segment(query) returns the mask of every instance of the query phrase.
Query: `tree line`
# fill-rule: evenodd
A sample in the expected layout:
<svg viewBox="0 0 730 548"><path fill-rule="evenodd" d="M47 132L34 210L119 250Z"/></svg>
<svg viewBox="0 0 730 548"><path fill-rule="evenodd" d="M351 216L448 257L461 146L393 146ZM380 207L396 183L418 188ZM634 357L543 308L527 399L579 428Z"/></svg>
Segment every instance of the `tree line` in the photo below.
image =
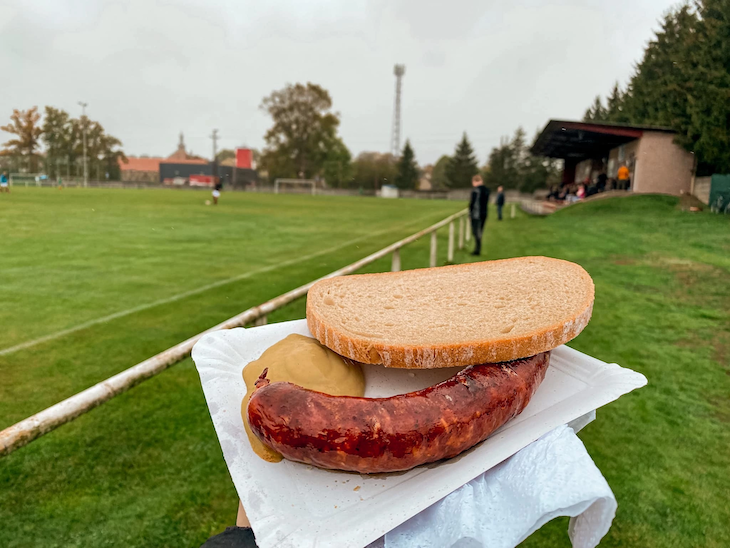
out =
<svg viewBox="0 0 730 548"><path fill-rule="evenodd" d="M697 0L680 6L665 15L656 34L647 46L627 85L623 89L616 83L604 102L599 95L585 113L584 121L608 122L669 127L677 131L676 142L697 156L697 174L730 173L730 4L725 0Z"/></svg>
<svg viewBox="0 0 730 548"><path fill-rule="evenodd" d="M351 153L337 133L340 121L339 113L332 112L332 99L326 90L313 83L289 85L263 99L261 108L272 117L273 125L265 135L266 146L261 156L261 166L271 180L278 178L322 178L332 187L376 189L385 184L392 184L402 189L416 189L424 170L419 167L411 142L407 140L398 158L389 153L363 152L353 159ZM523 131L520 127L512 139L505 139L490 152L487 164L480 168L472 146L465 132L457 144L453 155L443 155L434 166L429 166L432 189L443 190L470 187L473 176L481 172L487 185L523 190L529 192L548 185L556 179L559 166L553 160L531 156Z"/></svg>
<svg viewBox="0 0 730 548"><path fill-rule="evenodd" d="M13 138L5 142L0 152L0 161L5 169L17 172L37 173L42 171L50 177L77 176L83 175L83 134L86 130L86 153L89 176L116 180L120 178L119 160L126 161L126 157L121 148L122 142L115 137L108 134L100 123L85 116L73 118L66 111L46 105L43 116L36 106L26 110L13 109L9 124L0 127L1 130L11 134Z"/></svg>
<svg viewBox="0 0 730 548"><path fill-rule="evenodd" d="M314 83L288 85L264 98L260 108L271 116L273 124L264 137L266 145L262 153L254 152L257 163L270 181L281 178L323 179L330 187L376 189L387 183L403 189L417 189L423 174L430 175L431 188L438 190L470 188L473 175L481 173L487 185L495 187L499 185L528 192L549 185L557 176L558 165L553 160L533 157L529 152L524 131L519 127L511 139L506 137L489 154L487 163L480 167L475 152L465 132L451 155L443 155L434 166L419 167L414 149L408 139L398 157L388 153L364 152L354 158L338 133L340 114L333 111L333 102L327 90ZM119 161L126 161L119 139L107 134L101 124L86 117L73 118L63 110L47 106L42 117L36 106L25 111L14 110L9 124L0 129L14 135L0 152L0 161L12 171L45 172L49 177L80 176L83 172L83 130L86 129L89 174L114 179L120 179ZM219 152L215 159L220 162L235 156L234 151L226 149Z"/></svg>

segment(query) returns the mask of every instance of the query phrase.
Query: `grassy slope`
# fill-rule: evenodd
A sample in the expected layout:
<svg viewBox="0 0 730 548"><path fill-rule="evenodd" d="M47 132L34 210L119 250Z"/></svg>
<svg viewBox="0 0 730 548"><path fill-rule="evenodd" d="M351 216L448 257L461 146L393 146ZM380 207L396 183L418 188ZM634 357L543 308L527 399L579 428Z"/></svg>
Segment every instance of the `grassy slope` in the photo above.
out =
<svg viewBox="0 0 730 548"><path fill-rule="evenodd" d="M489 259L539 253L578 261L593 275L598 291L593 321L573 346L607 361L615 361L639 370L649 377L649 386L599 411L597 420L580 434L619 500L618 516L602 546L725 546L730 544L730 512L727 508L730 435L727 424L730 419L730 288L726 285L730 264L730 226L726 219L710 215L692 215L676 211L670 198L639 197L577 205L546 219L522 217L488 225L486 249ZM193 366L189 360L0 462L0 546L196 546L208 535L234 522L235 496L217 446ZM15 356L0 357L0 369L10 369L14 386L24 386L25 401L7 402L7 393L0 392L0 419L36 410L51 397L134 362L256 302L357 257L378 246L367 249L343 250L325 267L317 259L305 268L294 268L146 312ZM525 546L569 546L566 520L555 520L526 541ZM404 256L404 268L424 265L427 255L426 242L420 242ZM273 315L272 322L303 316L303 301ZM379 216L364 199L344 215ZM325 245L340 237L340 230L327 229ZM59 384L69 370L74 372L61 389L47 384ZM367 270L388 268L384 262ZM456 260L469 260L464 252Z"/></svg>
<svg viewBox="0 0 730 548"><path fill-rule="evenodd" d="M519 232L497 232L487 248L491 257L542 253L580 262L594 277L597 295L593 319L587 330L571 345L604 360L629 366L647 375L650 385L598 411L598 419L579 435L617 496L620 505L613 527L601 546L679 547L694 546L730 546L730 512L726 502L730 487L727 471L730 467L730 400L730 288L727 283L730 266L730 225L725 217L686 214L674 209L675 199L659 197L632 198L581 204L549 218L527 220ZM567 519L550 524L525 542L525 546L567 546Z"/></svg>

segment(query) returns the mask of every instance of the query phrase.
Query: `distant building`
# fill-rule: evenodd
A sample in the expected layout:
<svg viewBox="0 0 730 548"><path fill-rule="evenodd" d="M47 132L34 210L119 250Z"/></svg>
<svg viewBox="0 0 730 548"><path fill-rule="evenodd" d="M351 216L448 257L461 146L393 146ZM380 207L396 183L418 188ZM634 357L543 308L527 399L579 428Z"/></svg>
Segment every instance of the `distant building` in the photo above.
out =
<svg viewBox="0 0 730 548"><path fill-rule="evenodd" d="M147 182L156 183L159 179L159 166L162 158L138 157L129 156L126 163L120 160L121 181L140 182Z"/></svg>
<svg viewBox="0 0 730 548"><path fill-rule="evenodd" d="M433 190L432 180L433 165L428 164L421 171L417 186L417 190L424 191L429 191Z"/></svg>
<svg viewBox="0 0 730 548"><path fill-rule="evenodd" d="M208 161L204 159L187 152L185 148L184 137L182 131L179 136L179 143L176 151L166 158L156 157L138 157L130 156L126 163L120 160L121 180L125 181L148 182L162 182L161 175L161 164L207 165ZM182 167L183 172L188 170ZM173 167L172 171L176 171Z"/></svg>
<svg viewBox="0 0 730 548"><path fill-rule="evenodd" d="M213 164L207 160L186 151L183 134L180 133L178 146L175 152L166 158L156 157L128 157L127 163L120 161L121 175L122 181L161 183L168 185L189 185L192 177L195 185L201 184L212 184ZM248 149L237 149L237 158L222 162L217 167L217 175L225 185L232 185L238 187L256 185L259 181L259 175L252 165L252 151Z"/></svg>
<svg viewBox="0 0 730 548"><path fill-rule="evenodd" d="M184 136L182 131L179 136L179 141L178 146L176 151L166 158L169 161L179 161L188 162L194 160L201 162L207 163L207 160L186 151L184 140Z"/></svg>
<svg viewBox="0 0 730 548"><path fill-rule="evenodd" d="M661 193L678 195L690 191L694 170L694 156L674 142L676 131L660 127L554 120L550 120L537 139L531 150L534 155L564 159L563 183L584 182L588 177L593 181L602 170L611 178L616 178L619 167L626 165L630 172L631 190L637 193Z"/></svg>

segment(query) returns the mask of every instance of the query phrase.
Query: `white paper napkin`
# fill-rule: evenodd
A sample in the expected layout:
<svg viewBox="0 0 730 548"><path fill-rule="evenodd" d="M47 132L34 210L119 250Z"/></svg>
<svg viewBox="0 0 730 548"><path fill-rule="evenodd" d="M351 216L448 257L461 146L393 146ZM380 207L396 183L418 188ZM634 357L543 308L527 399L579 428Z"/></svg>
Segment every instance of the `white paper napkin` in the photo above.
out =
<svg viewBox="0 0 730 548"><path fill-rule="evenodd" d="M617 502L610 488L572 428L564 425L555 429L526 447L504 462L481 475L399 526L367 548L513 548L547 522L558 516L571 516L568 533L575 548L594 548L608 531L616 512Z"/></svg>

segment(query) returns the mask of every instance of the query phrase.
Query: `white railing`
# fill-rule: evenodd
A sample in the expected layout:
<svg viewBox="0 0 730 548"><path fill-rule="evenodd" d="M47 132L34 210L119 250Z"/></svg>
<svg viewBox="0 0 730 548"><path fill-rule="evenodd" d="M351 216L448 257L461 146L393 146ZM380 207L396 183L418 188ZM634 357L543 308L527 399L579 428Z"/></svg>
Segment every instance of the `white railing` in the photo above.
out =
<svg viewBox="0 0 730 548"><path fill-rule="evenodd" d="M401 271L400 249L430 233L430 266L435 268L437 260L437 242L436 231L449 224L447 260L452 263L454 258L455 221L459 221L458 236L458 248L463 249L464 239L469 242L470 232L464 220L468 210L462 210L433 225L329 274L276 297L260 305L253 307L146 360L3 430L0 434L0 456L7 455L47 433L72 420L161 372L189 356L195 343L208 333L219 330L250 325L266 325L268 314L306 295L310 287L320 279L347 275L387 255L392 254L391 271Z"/></svg>

